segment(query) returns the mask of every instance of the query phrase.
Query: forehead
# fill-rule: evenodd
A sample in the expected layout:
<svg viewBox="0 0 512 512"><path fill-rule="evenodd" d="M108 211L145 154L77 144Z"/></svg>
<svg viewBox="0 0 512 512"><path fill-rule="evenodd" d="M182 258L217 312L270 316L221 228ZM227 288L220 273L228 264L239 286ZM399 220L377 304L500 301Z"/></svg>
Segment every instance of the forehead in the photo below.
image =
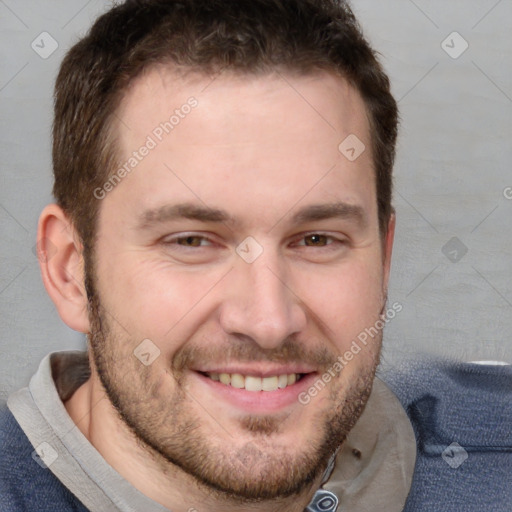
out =
<svg viewBox="0 0 512 512"><path fill-rule="evenodd" d="M289 203L315 187L334 200L360 200L359 193L374 201L374 184L369 125L364 103L359 93L342 78L326 72L303 75L276 72L264 75L243 75L225 72L212 76L197 73L179 74L170 67L159 66L148 70L135 79L127 91L117 112L115 127L117 134L120 166L127 161L144 146L152 146L114 192L129 194L135 205L144 200L151 207L168 202L171 194L181 201L200 200L216 206L219 201L247 210L250 204L268 200L270 190L276 196L271 199ZM341 142L355 135L368 149L355 161L349 161L339 148Z"/></svg>
<svg viewBox="0 0 512 512"><path fill-rule="evenodd" d="M152 114L162 121L168 120L171 114L185 104L190 97L196 98L200 107L200 119L206 123L212 119L226 123L235 116L246 116L247 130L257 124L263 129L279 122L284 129L282 135L296 132L287 121L298 115L310 123L310 136L314 136L319 127L322 137L327 127L339 136L350 127L362 136L366 136L369 127L365 105L358 91L340 76L321 70L305 74L275 71L267 74L243 74L231 71L221 71L216 74L208 75L191 71L179 71L168 65L157 65L149 68L131 82L125 93L117 114L125 122L117 126L129 138L123 127L132 130L131 122L136 122L139 128L149 132L154 128ZM188 131L186 124L179 129L185 135L190 135L197 127L195 123ZM284 118L280 117L283 112L287 114Z"/></svg>

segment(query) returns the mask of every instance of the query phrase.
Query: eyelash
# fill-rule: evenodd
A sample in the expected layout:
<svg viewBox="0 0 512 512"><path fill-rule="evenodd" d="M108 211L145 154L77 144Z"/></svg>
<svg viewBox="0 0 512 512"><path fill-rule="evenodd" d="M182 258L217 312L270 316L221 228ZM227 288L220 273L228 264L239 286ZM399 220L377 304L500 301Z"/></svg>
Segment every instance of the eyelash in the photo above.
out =
<svg viewBox="0 0 512 512"><path fill-rule="evenodd" d="M192 233L188 234L184 234L170 239L163 239L162 243L168 246L172 245L176 247L182 248L185 250L202 248L211 246L215 244L211 239L204 235ZM304 241L309 237L317 236L324 237L327 243L324 245L314 246L316 245L307 246L306 243L297 245L301 247L313 247L325 249L334 246L343 245L347 243L347 241L322 232L309 232L301 235L300 237L295 238L294 245L296 244L296 240ZM200 242L205 241L210 242L206 245L189 246L178 243L189 238L200 239Z"/></svg>

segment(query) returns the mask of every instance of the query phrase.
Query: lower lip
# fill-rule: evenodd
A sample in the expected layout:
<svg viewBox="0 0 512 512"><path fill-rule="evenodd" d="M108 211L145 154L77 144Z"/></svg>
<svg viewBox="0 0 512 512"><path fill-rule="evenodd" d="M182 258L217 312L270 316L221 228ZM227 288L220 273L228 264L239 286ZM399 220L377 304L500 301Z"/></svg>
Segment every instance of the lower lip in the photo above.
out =
<svg viewBox="0 0 512 512"><path fill-rule="evenodd" d="M315 379L316 373L310 373L305 375L297 382L283 389L279 389L274 391L263 391L255 392L237 388L214 381L208 377L198 372L194 372L201 382L207 386L214 394L235 407L251 413L261 414L279 412L285 408L299 403L298 396L309 388Z"/></svg>

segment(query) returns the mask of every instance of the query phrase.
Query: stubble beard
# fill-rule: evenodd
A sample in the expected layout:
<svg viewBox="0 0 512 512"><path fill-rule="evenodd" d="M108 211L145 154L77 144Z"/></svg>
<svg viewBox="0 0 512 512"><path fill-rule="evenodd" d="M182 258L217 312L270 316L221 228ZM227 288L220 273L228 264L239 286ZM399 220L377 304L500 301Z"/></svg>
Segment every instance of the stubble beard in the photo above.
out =
<svg viewBox="0 0 512 512"><path fill-rule="evenodd" d="M120 336L120 330L116 333L101 305L98 295L89 282L89 313L91 329L89 341L94 367L109 399L122 421L128 426L136 441L161 468L164 473L179 468L202 485L211 496L235 503L260 502L299 495L311 486L324 471L330 459L343 442L363 411L370 394L378 361L378 351L373 359L345 389L341 402L337 392L331 389L332 410L326 410L322 416L314 420L313 435L302 449L292 453L274 439L281 429L282 416L244 416L238 424L245 437L250 433L253 439L237 446L237 440L222 424L222 418L216 418L220 431L224 430L224 441L204 428L200 418L190 406L198 400L187 392L178 372L171 372L172 365L160 376L153 375L151 366L144 367L132 354L139 341ZM164 400L160 392L163 380L168 377L169 373L177 380L172 396ZM226 443L225 436L233 436L232 442Z"/></svg>

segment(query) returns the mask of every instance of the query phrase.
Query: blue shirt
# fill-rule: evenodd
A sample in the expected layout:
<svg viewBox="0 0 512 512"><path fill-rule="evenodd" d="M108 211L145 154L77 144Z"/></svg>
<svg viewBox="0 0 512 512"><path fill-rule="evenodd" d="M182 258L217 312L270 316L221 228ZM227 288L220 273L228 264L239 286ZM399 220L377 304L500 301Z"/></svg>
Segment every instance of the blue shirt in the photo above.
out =
<svg viewBox="0 0 512 512"><path fill-rule="evenodd" d="M417 459L411 489L403 512L512 512L512 365L486 365L425 359L421 361L408 361L382 376L400 400L412 422L417 442Z"/></svg>

